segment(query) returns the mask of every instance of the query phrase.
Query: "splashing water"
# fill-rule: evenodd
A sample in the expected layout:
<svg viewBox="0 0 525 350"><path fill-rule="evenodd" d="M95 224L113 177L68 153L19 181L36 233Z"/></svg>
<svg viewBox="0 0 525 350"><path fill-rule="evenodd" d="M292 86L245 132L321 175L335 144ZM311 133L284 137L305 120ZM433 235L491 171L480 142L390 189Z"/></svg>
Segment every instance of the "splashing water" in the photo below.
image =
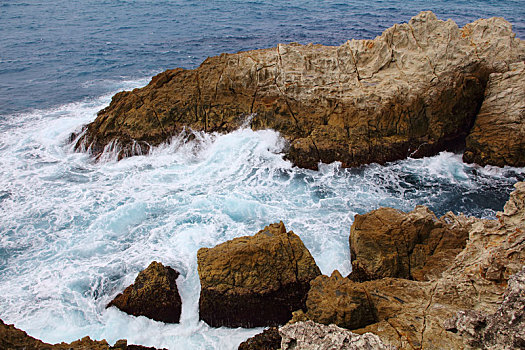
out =
<svg viewBox="0 0 525 350"><path fill-rule="evenodd" d="M0 126L0 296L0 317L46 342L72 341L87 335L110 342L125 338L131 343L159 347L193 349L235 349L241 341L261 331L256 329L211 328L198 320L198 299L200 290L196 262L196 251L201 247L210 247L238 236L254 234L266 225L280 220L300 236L325 275L337 268L344 276L351 271L348 241L349 232L354 216L385 205L409 211L417 204L427 205L440 216L448 210L492 218L497 210L501 210L513 183L525 179L525 169L482 167L463 164L460 155L445 153L429 158L404 160L383 166L375 164L352 169L341 169L338 163L320 165L320 171L300 170L284 159L281 152L285 145L278 133L270 130L256 132L243 128L226 135L197 133L190 143L176 137L168 144L155 148L148 155L129 158L117 162L111 152L105 153L103 162L95 163L86 153L74 153L67 141L70 134L94 118L96 112L110 101L108 95L91 101L66 105L52 110L38 110L28 114L8 116ZM181 273L178 282L183 302L181 324L171 325L125 314L113 308L105 309L107 303L133 281L139 271L145 268L153 259L173 267ZM145 83L129 82L124 88Z"/></svg>

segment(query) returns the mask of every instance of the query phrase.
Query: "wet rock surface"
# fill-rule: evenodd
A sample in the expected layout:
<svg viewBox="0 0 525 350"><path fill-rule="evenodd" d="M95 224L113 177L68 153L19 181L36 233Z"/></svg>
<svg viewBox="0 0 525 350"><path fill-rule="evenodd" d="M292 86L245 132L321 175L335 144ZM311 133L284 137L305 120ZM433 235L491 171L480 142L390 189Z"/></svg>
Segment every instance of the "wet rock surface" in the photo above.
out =
<svg viewBox="0 0 525 350"><path fill-rule="evenodd" d="M459 28L452 20L440 21L432 12L422 12L406 23L395 25L373 40L351 40L338 47L317 45L281 44L274 48L221 55L209 58L195 70L173 69L155 76L146 87L116 94L108 107L98 113L96 120L87 126L76 145L77 150L89 150L99 156L104 149L118 152L120 157L143 153L185 130L228 132L248 122L252 129L273 128L289 141L287 157L300 167L316 168L319 161L326 163L341 161L344 168L373 162L382 163L403 158L431 155L463 145L483 100L485 87L490 73L509 71L509 64L525 60L525 43L515 37L510 24L501 18L482 19Z"/></svg>
<svg viewBox="0 0 525 350"><path fill-rule="evenodd" d="M124 292L116 296L106 307L114 306L127 313L136 316L144 316L159 321L170 323L178 323L180 318L181 310L181 301L176 282L179 273L170 267L154 261L144 270L139 273L134 283L125 289Z"/></svg>
<svg viewBox="0 0 525 350"><path fill-rule="evenodd" d="M341 349L350 350L370 350L375 349L380 350L395 349L395 348L384 344L378 336L370 333L359 335L342 328L332 325L327 326L310 321L306 321L284 326L279 331L282 337L282 350L326 350L330 349L337 350Z"/></svg>
<svg viewBox="0 0 525 350"><path fill-rule="evenodd" d="M458 224L456 217L450 213L439 220L429 209L423 206L418 206L412 211L407 213L391 208L381 208L363 215L356 215L350 231L350 245L352 260L352 273L349 278L358 281L372 280L387 277L395 277L418 280L426 280L438 275L447 268L457 254L462 251L465 246L468 236L467 225Z"/></svg>
<svg viewBox="0 0 525 350"><path fill-rule="evenodd" d="M472 130L466 141L466 148L463 159L467 162L473 162L483 165L489 164L500 166L506 165L520 167L525 166L525 61L510 65L508 72L491 74L485 94L485 98Z"/></svg>
<svg viewBox="0 0 525 350"><path fill-rule="evenodd" d="M212 326L244 327L267 326L285 324L291 317L293 311L304 307L310 281L321 274L311 255L298 236L291 231L287 232L283 222L269 225L255 235L236 238L212 248L200 248L197 255L201 290L199 305L199 317Z"/></svg>

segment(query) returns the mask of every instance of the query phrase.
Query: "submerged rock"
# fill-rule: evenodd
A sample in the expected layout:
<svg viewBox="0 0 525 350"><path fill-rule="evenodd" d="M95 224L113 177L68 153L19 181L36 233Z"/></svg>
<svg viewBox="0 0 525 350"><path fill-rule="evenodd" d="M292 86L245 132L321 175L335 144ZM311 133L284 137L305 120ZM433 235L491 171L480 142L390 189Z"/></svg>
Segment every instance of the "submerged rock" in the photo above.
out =
<svg viewBox="0 0 525 350"><path fill-rule="evenodd" d="M152 347L146 347L138 345L128 345L126 340L120 340L116 342L114 346L110 346L106 340L97 341L87 337L69 343L51 344L45 343L28 335L23 331L14 327L14 325L7 325L0 319L0 349L5 350L119 350L157 350Z"/></svg>
<svg viewBox="0 0 525 350"><path fill-rule="evenodd" d="M316 323L312 321L306 321L284 326L279 331L282 337L281 350L366 350L380 350L395 349L395 348L384 344L378 336L370 333L359 335L334 325L324 325Z"/></svg>
<svg viewBox="0 0 525 350"><path fill-rule="evenodd" d="M461 225L452 213L438 220L434 214L427 208L423 206L418 206L412 211L407 213L391 208L381 208L363 215L356 215L350 234L350 245L352 260L352 273L349 278L358 281L372 280L387 277L395 277L419 280L428 280L433 276L437 276L448 267L454 258L465 246L468 236L467 225Z"/></svg>
<svg viewBox="0 0 525 350"><path fill-rule="evenodd" d="M304 307L310 281L321 274L311 255L298 236L291 231L287 232L283 223L269 225L255 235L236 238L212 248L200 248L197 255L201 290L199 305L199 317L211 326L250 327L284 324L291 318L293 311Z"/></svg>
<svg viewBox="0 0 525 350"><path fill-rule="evenodd" d="M483 165L489 164L500 166L506 165L520 167L525 166L525 61L510 65L508 72L491 74L485 94L485 98L472 130L466 141L466 148L463 159L468 162L473 162Z"/></svg>
<svg viewBox="0 0 525 350"><path fill-rule="evenodd" d="M343 167L430 155L462 145L472 125L483 100L485 85L490 73L508 71L509 64L525 60L525 43L515 37L510 24L501 18L481 19L460 28L451 20L441 22L432 12L422 12L406 23L395 25L373 40L352 40L336 47L318 45L280 44L275 48L249 51L207 58L196 70L173 69L155 76L146 87L116 94L108 107L99 112L95 121L88 125L76 145L76 149L88 149L99 156L106 146L118 151L121 157L147 152L151 147L166 141L186 128L208 132L229 132L248 122L253 129L273 128L289 141L287 157L300 167L316 168L319 161L326 163L341 161Z"/></svg>
<svg viewBox="0 0 525 350"><path fill-rule="evenodd" d="M178 323L180 318L181 310L181 301L176 282L179 273L170 267L157 262L153 261L145 270L141 271L135 280L134 284L127 287L124 292L116 296L114 300L109 303L107 307L115 306L126 313L136 316L144 316L159 321L170 323Z"/></svg>

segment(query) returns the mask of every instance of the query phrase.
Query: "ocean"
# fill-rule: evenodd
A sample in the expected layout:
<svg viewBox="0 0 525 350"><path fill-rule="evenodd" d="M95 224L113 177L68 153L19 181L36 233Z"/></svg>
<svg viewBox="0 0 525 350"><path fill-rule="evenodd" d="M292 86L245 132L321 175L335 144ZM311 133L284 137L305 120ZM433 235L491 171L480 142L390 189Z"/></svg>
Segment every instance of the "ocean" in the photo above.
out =
<svg viewBox="0 0 525 350"><path fill-rule="evenodd" d="M146 85L152 75L173 67L195 68L208 56L293 42L338 45L350 39L373 38L395 23L405 22L422 10L433 10L440 19L453 18L460 26L482 17L501 16L511 22L518 37L525 38L525 9L522 0L514 1L286 1L226 1L136 0L34 1L0 0L0 296L0 318L47 342L69 342L87 335L112 342L125 337L129 343L174 349L236 349L239 343L263 329L213 328L198 320L199 282L195 254L200 247L210 247L238 236L254 234L266 225L280 221L300 236L325 275L337 269L344 275L351 272L348 239L353 217L385 205L408 211L421 204L442 215L449 210L492 219L505 202L516 181L525 181L525 168L482 167L462 163L460 154L444 152L432 157L342 169L338 163L321 164L319 171L299 169L283 159L283 140L273 130L255 131L242 128L226 135L197 133L194 141L183 143L175 137L171 143L154 149L151 154L116 161L114 154L105 154L102 162L94 162L87 154L74 152L68 136L95 118L97 111L108 105L113 93ZM173 267L181 273L178 282L183 302L181 323L172 325L128 315L105 305L134 279L153 259Z"/></svg>

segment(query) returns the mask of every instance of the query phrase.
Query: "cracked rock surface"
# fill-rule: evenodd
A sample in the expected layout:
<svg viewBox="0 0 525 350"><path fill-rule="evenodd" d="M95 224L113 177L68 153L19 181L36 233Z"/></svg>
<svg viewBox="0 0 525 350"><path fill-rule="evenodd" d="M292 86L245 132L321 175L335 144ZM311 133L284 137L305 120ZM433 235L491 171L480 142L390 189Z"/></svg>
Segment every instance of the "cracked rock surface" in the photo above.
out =
<svg viewBox="0 0 525 350"><path fill-rule="evenodd" d="M501 166L507 165L519 167L525 166L525 62L511 64L508 72L491 74L485 94L485 98L472 130L466 141L466 148L463 159L468 162L473 162L483 165L489 164Z"/></svg>
<svg viewBox="0 0 525 350"><path fill-rule="evenodd" d="M280 222L266 227L255 235L236 238L211 248L200 248L197 254L198 268L201 286L199 305L199 317L211 326L252 327L285 324L291 317L293 311L304 307L310 280L320 275L320 271L310 253L298 236L291 231L287 232L284 224Z"/></svg>
<svg viewBox="0 0 525 350"><path fill-rule="evenodd" d="M271 48L210 57L194 70L175 69L166 71L154 77L146 87L116 94L108 107L99 112L96 120L88 125L77 141L76 149L87 149L99 156L105 148L118 151L120 157L143 153L187 129L210 132L226 132L236 129L247 121L253 129L275 129L290 142L287 157L300 167L316 168L319 161L328 163L339 160L344 168L374 162L382 163L403 158L431 155L443 150L453 149L464 142L483 100L485 86L490 73L508 71L510 64L525 60L525 43L515 37L510 24L501 18L481 19L460 28L451 20L441 21L431 12L422 12L406 23L396 24L372 40L351 40L339 46L287 44Z"/></svg>

